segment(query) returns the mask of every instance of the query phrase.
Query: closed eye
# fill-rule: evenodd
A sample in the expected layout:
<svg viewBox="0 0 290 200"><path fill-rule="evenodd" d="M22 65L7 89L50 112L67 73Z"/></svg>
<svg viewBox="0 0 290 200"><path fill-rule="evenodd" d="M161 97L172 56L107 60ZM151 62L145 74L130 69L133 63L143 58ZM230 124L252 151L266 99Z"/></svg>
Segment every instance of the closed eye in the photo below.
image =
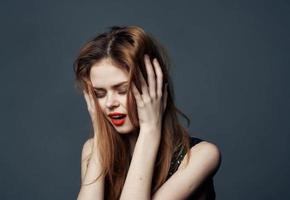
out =
<svg viewBox="0 0 290 200"><path fill-rule="evenodd" d="M96 97L97 98L101 98L105 96L105 93L99 93L95 91L94 92L94 93Z"/></svg>
<svg viewBox="0 0 290 200"><path fill-rule="evenodd" d="M121 88L123 89L119 90L119 94L126 94L127 92L127 88Z"/></svg>
<svg viewBox="0 0 290 200"><path fill-rule="evenodd" d="M125 92L119 92L119 94L123 95L127 94L126 90Z"/></svg>
<svg viewBox="0 0 290 200"><path fill-rule="evenodd" d="M106 93L107 92L100 92L94 91L95 94L97 98L101 98L105 97ZM126 94L127 94L127 89L121 89L123 90L119 90L118 93L123 95Z"/></svg>
<svg viewBox="0 0 290 200"><path fill-rule="evenodd" d="M128 90L128 86L126 85L122 87L119 87L117 90L119 94L126 94Z"/></svg>

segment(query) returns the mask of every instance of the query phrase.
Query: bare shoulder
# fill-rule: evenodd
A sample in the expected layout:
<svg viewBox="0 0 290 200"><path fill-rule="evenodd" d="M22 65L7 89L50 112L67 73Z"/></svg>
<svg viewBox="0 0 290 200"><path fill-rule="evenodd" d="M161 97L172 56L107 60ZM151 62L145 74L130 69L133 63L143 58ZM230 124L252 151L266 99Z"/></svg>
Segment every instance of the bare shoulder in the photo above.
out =
<svg viewBox="0 0 290 200"><path fill-rule="evenodd" d="M204 155L206 155L212 158L219 159L221 155L221 153L217 145L213 143L206 141L202 141L195 145L196 146L191 147L191 152L192 154L196 154L198 152Z"/></svg>
<svg viewBox="0 0 290 200"><path fill-rule="evenodd" d="M190 152L190 159L189 164L190 165L185 168L194 168L194 169L199 166L208 173L210 173L214 174L218 169L221 163L221 153L217 145L213 143L206 141L202 141L192 147L191 148L189 154ZM184 169L185 167L185 159L184 158L181 164L179 168Z"/></svg>
<svg viewBox="0 0 290 200"><path fill-rule="evenodd" d="M83 143L82 153L82 157L84 158L91 154L93 146L93 138L88 138L90 139L86 140L84 144Z"/></svg>
<svg viewBox="0 0 290 200"><path fill-rule="evenodd" d="M190 153L192 157L191 161L189 162L193 165L196 165L197 163L201 163L206 170L213 173L219 168L221 161L221 154L220 150L216 144L206 141L201 141L201 142L192 147L191 148Z"/></svg>
<svg viewBox="0 0 290 200"><path fill-rule="evenodd" d="M187 165L187 159L184 159L186 156L183 159L177 171L159 188L157 192L154 192L153 199L185 199L191 195L198 192L202 195L208 195L208 191L204 191L198 190L202 184L216 173L219 167L221 160L221 154L219 148L214 144L203 140L192 147L186 154L186 155L190 154L190 159ZM205 189L213 186L207 185ZM201 195L199 199L205 199Z"/></svg>

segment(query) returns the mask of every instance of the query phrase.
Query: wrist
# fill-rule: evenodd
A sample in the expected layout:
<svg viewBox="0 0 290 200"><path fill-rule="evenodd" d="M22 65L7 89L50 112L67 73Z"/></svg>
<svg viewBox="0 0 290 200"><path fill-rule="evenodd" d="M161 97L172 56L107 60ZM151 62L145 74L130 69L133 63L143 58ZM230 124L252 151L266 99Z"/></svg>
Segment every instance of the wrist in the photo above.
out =
<svg viewBox="0 0 290 200"><path fill-rule="evenodd" d="M142 127L141 129L140 127L139 137L141 136L142 138L146 138L146 140L159 140L161 137L161 128L155 127Z"/></svg>
<svg viewBox="0 0 290 200"><path fill-rule="evenodd" d="M157 131L161 130L161 126L160 123L157 123L153 124L144 124L140 125L140 132L141 130L144 131Z"/></svg>

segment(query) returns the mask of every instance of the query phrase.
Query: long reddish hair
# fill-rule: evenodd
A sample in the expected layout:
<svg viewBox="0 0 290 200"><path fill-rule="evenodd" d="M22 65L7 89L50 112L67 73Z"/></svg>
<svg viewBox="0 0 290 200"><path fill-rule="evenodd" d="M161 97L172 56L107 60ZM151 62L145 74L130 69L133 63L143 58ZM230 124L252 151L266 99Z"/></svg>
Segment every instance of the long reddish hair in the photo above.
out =
<svg viewBox="0 0 290 200"><path fill-rule="evenodd" d="M157 191L167 178L173 156L183 147L187 153L190 149L190 138L187 129L182 126L178 118L178 114L185 118L189 125L190 121L174 104L174 94L171 80L169 75L170 61L167 53L165 49L151 34L147 33L141 28L137 26L127 26L123 27L115 26L111 26L108 31L97 35L97 36L89 41L82 47L78 56L74 63L74 69L76 82L76 86L81 90L92 91L92 84L90 80L90 70L92 66L105 58L109 58L115 65L129 74L129 89L127 97L127 103L128 115L134 127L138 128L138 118L135 99L131 90L131 84L133 81L139 90L141 85L139 73L141 72L147 81L147 76L144 61L144 55L148 54L150 59L157 58L163 73L163 85L168 82L168 91L167 106L163 116L161 135L161 140L155 165L152 183L152 194ZM129 151L129 142L127 134L118 134L114 128L105 117L100 108L95 97L96 104L99 133L97 144L103 171L96 179L102 176L105 176L105 193L106 199L114 200L119 199L131 161L131 155ZM189 158L187 156L187 164Z"/></svg>

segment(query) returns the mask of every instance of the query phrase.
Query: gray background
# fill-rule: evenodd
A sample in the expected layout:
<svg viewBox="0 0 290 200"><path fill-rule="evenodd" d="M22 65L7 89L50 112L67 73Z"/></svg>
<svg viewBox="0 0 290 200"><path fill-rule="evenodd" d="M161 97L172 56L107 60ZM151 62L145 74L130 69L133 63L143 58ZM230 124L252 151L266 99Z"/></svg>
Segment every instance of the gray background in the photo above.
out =
<svg viewBox="0 0 290 200"><path fill-rule="evenodd" d="M198 1L112 1L33 1L0 1L1 38L1 58L0 79L1 91L0 118L1 122L0 161L0 199L34 200L69 199L76 199L79 189L80 179L80 157L82 145L89 135L90 121L83 98L74 88L72 64L81 46L90 38L112 25L138 25L154 35L162 43L167 47L174 64L172 74L176 96L176 103L191 119L190 131L199 137L215 143L220 148L223 158L222 164L215 178L215 185L218 199L228 200L261 199L290 199L289 125L290 99L289 81L290 5L289 1L247 1L243 0L213 1L202 0Z"/></svg>

